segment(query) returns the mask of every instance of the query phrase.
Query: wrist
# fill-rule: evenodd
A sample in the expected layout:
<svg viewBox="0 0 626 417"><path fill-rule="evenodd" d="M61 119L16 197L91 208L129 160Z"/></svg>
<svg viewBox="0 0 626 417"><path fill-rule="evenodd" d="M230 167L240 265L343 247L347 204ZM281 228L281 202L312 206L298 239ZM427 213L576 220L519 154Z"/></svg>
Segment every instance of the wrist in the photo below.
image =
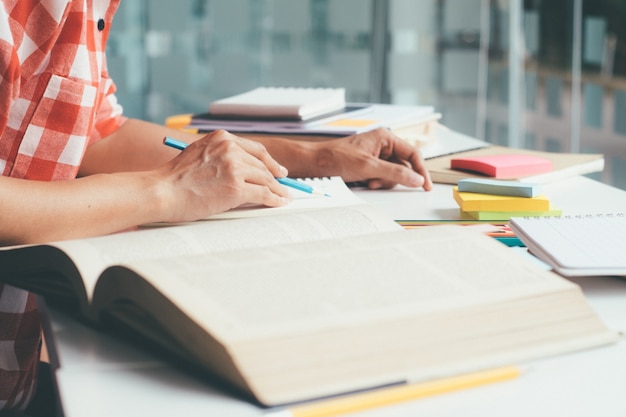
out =
<svg viewBox="0 0 626 417"><path fill-rule="evenodd" d="M292 146L286 154L285 165L288 168L290 176L299 177L312 177L340 175L340 167L337 161L336 153L332 144L333 140L316 142L312 141L294 141Z"/></svg>
<svg viewBox="0 0 626 417"><path fill-rule="evenodd" d="M322 142L316 143L317 146L314 152L314 157L311 159L315 162L315 166L317 171L316 176L338 176L342 174L342 167L337 156L337 147L333 145L333 141L324 141Z"/></svg>
<svg viewBox="0 0 626 417"><path fill-rule="evenodd" d="M145 192L143 200L145 203L142 208L143 216L147 222L164 222L171 221L179 216L179 210L176 203L174 185L158 171L143 172L142 178L143 192Z"/></svg>

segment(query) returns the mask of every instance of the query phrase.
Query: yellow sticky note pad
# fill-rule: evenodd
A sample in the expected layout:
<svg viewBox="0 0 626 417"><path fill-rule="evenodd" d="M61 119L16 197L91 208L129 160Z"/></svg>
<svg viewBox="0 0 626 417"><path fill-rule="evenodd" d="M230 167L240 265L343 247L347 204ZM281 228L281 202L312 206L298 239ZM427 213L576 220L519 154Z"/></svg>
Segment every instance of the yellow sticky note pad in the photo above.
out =
<svg viewBox="0 0 626 417"><path fill-rule="evenodd" d="M466 212L478 212L482 211L491 212L509 212L538 211L545 212L550 211L550 201L546 196L540 195L532 198L496 195L466 192L459 192L457 187L453 187L453 197L461 209Z"/></svg>
<svg viewBox="0 0 626 417"><path fill-rule="evenodd" d="M326 124L327 126L348 127L363 127L378 123L378 121L369 119L340 119Z"/></svg>
<svg viewBox="0 0 626 417"><path fill-rule="evenodd" d="M166 126L171 128L178 129L182 129L189 125L192 119L192 114L177 114L179 115L174 115L166 118L165 123Z"/></svg>

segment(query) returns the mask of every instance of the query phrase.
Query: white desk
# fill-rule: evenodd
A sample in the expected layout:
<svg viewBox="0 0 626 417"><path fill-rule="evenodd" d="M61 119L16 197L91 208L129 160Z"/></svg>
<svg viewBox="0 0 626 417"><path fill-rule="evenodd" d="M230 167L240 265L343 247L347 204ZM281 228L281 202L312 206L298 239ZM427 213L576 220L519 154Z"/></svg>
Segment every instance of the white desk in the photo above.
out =
<svg viewBox="0 0 626 417"><path fill-rule="evenodd" d="M51 312L54 336L61 366L56 375L66 417L145 415L156 416L191 415L242 417L263 415L262 409L224 394L203 382L114 337L96 332L57 312ZM438 416L571 416L626 416L626 341L610 346L533 362L520 378L507 382L448 394L361 413L357 416ZM431 193L413 190L357 191L360 196L379 207L395 219L459 219L458 207L452 198L450 186L437 184ZM563 209L565 214L625 211L626 207L626 192L580 177L545 186L545 191L555 207ZM606 323L613 329L626 331L626 280L606 278L576 279L582 287L589 301Z"/></svg>

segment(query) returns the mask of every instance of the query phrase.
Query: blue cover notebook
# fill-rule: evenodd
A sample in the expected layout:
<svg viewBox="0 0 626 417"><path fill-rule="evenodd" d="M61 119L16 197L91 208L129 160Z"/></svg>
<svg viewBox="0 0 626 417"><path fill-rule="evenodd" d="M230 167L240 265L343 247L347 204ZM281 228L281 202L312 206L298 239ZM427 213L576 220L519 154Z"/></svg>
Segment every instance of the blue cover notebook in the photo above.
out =
<svg viewBox="0 0 626 417"><path fill-rule="evenodd" d="M527 197L531 198L540 195L542 192L542 188L540 184L514 181L485 179L477 178L468 178L458 181L458 188L460 192L470 192L497 195Z"/></svg>

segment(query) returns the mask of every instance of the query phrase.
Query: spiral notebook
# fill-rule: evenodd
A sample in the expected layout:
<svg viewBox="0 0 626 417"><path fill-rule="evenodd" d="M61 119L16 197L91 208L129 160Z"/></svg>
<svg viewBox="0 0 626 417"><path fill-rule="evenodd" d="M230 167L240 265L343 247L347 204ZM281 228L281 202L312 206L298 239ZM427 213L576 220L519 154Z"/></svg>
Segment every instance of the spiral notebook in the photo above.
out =
<svg viewBox="0 0 626 417"><path fill-rule="evenodd" d="M215 116L248 117L279 119L307 120L319 116L343 109L346 105L345 98L345 88L296 88L274 87L260 87L237 95L214 101L209 105L209 113Z"/></svg>
<svg viewBox="0 0 626 417"><path fill-rule="evenodd" d="M626 276L626 214L619 214L566 216L562 217L513 218L509 221L511 229L526 246L533 255L550 265L555 271L565 276Z"/></svg>
<svg viewBox="0 0 626 417"><path fill-rule="evenodd" d="M341 177L337 176L332 177L298 178L299 181L311 186L323 195L317 195L311 194L289 188L291 201L288 205L279 207L269 207L249 204L221 213L209 217L209 219L221 219L254 217L270 215L275 215L283 213L305 210L319 209L366 204L364 200L357 196L346 184Z"/></svg>

